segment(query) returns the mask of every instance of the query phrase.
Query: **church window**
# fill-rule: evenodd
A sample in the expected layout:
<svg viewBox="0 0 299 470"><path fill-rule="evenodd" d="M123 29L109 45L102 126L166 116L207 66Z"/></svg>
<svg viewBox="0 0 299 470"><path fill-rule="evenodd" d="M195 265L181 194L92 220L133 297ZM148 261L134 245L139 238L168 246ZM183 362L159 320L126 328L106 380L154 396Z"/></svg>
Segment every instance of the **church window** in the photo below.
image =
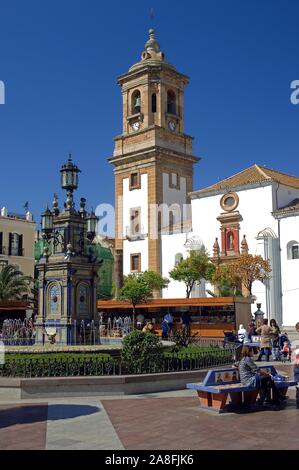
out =
<svg viewBox="0 0 299 470"><path fill-rule="evenodd" d="M137 114L141 112L141 95L139 90L135 90L132 95L132 109L131 111L132 115Z"/></svg>
<svg viewBox="0 0 299 470"><path fill-rule="evenodd" d="M239 203L239 198L237 194L232 192L225 194L221 199L220 203L221 207L224 211L230 212L235 210L238 207Z"/></svg>
<svg viewBox="0 0 299 470"><path fill-rule="evenodd" d="M298 242L293 240L294 241L290 241L287 246L287 256L288 260L292 260L299 259L299 244Z"/></svg>
<svg viewBox="0 0 299 470"><path fill-rule="evenodd" d="M293 245L292 248L292 259L299 259L299 245Z"/></svg>
<svg viewBox="0 0 299 470"><path fill-rule="evenodd" d="M131 254L131 272L140 272L141 270L141 254L139 253L137 254Z"/></svg>
<svg viewBox="0 0 299 470"><path fill-rule="evenodd" d="M169 187L172 189L181 189L179 188L180 184L180 179L178 174L176 173L173 173L169 174Z"/></svg>
<svg viewBox="0 0 299 470"><path fill-rule="evenodd" d="M176 114L176 97L175 93L171 90L170 89L167 93L167 113L174 114Z"/></svg>
<svg viewBox="0 0 299 470"><path fill-rule="evenodd" d="M181 253L177 253L175 256L175 266L177 266L183 259L183 255Z"/></svg>
<svg viewBox="0 0 299 470"><path fill-rule="evenodd" d="M140 183L139 174L136 172L132 173L131 172L130 179L130 190L135 189L139 189L140 187Z"/></svg>
<svg viewBox="0 0 299 470"><path fill-rule="evenodd" d="M152 95L152 113L156 113L157 109L157 97L155 93L153 94Z"/></svg>

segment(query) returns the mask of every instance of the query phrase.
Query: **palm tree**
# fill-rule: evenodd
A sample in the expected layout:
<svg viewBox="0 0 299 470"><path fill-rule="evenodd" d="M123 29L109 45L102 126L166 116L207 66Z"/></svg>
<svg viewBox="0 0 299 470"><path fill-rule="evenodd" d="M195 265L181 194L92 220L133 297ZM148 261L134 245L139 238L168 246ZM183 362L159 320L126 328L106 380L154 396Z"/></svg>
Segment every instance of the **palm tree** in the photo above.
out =
<svg viewBox="0 0 299 470"><path fill-rule="evenodd" d="M0 272L0 303L5 303L17 301L28 300L28 297L31 291L31 286L32 280L30 277L26 276L14 265L5 265Z"/></svg>

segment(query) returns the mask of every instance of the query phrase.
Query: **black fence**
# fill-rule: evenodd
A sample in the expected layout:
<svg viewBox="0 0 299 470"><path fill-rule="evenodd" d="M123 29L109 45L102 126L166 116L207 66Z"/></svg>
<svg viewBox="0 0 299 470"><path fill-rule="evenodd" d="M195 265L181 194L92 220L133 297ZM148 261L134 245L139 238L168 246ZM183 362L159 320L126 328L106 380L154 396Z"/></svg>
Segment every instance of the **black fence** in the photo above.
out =
<svg viewBox="0 0 299 470"><path fill-rule="evenodd" d="M186 352L182 353L164 353L163 360L157 364L153 363L143 364L142 366L130 367L130 371L119 359L114 359L111 357L105 357L95 354L91 357L84 357L79 354L72 354L72 356L60 357L48 355L48 357L28 357L21 355L17 359L14 355L6 354L6 363L0 366L0 377L22 377L26 378L41 377L59 377L90 376L111 376L133 374L166 373L206 369L230 365L236 360L236 349L220 349L217 351L209 351L196 354Z"/></svg>

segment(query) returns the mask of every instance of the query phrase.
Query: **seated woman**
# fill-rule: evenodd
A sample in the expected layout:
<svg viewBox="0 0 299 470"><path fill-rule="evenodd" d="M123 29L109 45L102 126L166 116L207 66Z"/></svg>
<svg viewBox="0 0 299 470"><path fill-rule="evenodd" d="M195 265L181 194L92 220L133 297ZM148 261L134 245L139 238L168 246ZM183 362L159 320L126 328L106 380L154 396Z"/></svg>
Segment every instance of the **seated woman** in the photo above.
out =
<svg viewBox="0 0 299 470"><path fill-rule="evenodd" d="M259 389L260 398L258 402L262 406L266 400L271 403L277 408L280 403L280 399L283 399L275 385L272 375L258 369L258 367L252 359L253 355L253 347L243 346L242 351L242 358L238 366L241 383L245 386ZM270 402L271 392L271 388L273 392L273 400Z"/></svg>

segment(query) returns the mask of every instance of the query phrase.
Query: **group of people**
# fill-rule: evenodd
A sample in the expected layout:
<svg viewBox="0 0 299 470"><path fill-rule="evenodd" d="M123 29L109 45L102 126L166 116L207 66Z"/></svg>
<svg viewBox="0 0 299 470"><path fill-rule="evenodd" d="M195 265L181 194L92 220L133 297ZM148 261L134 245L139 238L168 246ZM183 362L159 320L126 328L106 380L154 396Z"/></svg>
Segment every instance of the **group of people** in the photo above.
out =
<svg viewBox="0 0 299 470"><path fill-rule="evenodd" d="M173 327L173 316L171 313L167 313L163 318L162 325L161 323L162 335L162 339L167 340L171 335ZM184 312L181 316L182 325L182 329L186 331L189 336L190 334L190 329L191 319L189 314ZM147 321L145 325L142 329L143 332L154 332L154 328L153 324L149 321ZM141 326L141 322L139 322L140 324ZM137 324L138 326L138 321Z"/></svg>
<svg viewBox="0 0 299 470"><path fill-rule="evenodd" d="M281 402L287 398L280 393L278 388L275 385L274 377L269 373L259 370L258 365L253 360L254 351L253 347L247 346L245 342L242 349L242 357L237 366L239 370L240 380L243 385L249 387L258 388L260 397L258 402L260 406L264 406L265 402L273 405L273 409L279 409ZM269 336L275 328L278 328L275 321L275 327L271 320L269 327L265 319L263 325L257 329L262 334ZM294 380L299 382L299 349L296 348L294 358ZM296 401L297 409L299 409L299 389L297 386L296 391ZM265 339L264 349L269 349L268 344ZM299 321L295 327L298 334L299 332ZM261 360L261 352L257 361ZM269 328L273 328L270 332Z"/></svg>
<svg viewBox="0 0 299 470"><path fill-rule="evenodd" d="M270 319L270 326L268 323L268 319L263 319L262 323L263 324L257 327L254 321L250 322L246 330L243 325L240 325L238 332L238 340L245 345L252 342L253 337L257 335L260 336L260 352L257 361L261 361L264 355L266 356L266 361L270 360L271 353L273 360L279 360L281 359L290 360L291 356L291 344L286 332L281 332L279 327L275 319Z"/></svg>

